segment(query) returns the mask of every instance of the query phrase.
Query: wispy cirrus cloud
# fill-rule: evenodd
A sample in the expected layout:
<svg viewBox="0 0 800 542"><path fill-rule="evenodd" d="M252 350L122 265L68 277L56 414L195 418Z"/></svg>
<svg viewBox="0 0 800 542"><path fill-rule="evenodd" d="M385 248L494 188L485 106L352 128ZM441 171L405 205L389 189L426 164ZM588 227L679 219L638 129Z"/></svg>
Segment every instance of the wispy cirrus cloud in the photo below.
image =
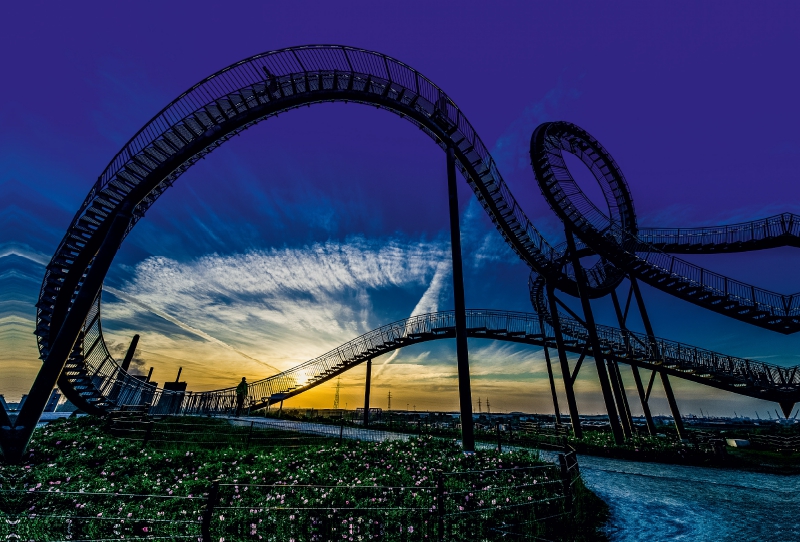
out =
<svg viewBox="0 0 800 542"><path fill-rule="evenodd" d="M105 286L104 291L111 293L122 300L137 306L158 316L199 337L233 351L250 360L261 364L279 373L279 370L267 363L261 361L246 354L233 346L187 324L175 317L147 304L143 303L138 299L115 288L109 286Z"/></svg>
<svg viewBox="0 0 800 542"><path fill-rule="evenodd" d="M249 376L265 376L262 362L283 370L314 357L383 323L384 318L393 318L412 308L425 312L438 309L449 275L449 245L443 241L412 241L395 238L371 239L353 237L345 240L248 252L223 256L212 254L184 262L162 257L150 257L128 270L116 270L124 276L110 292L119 297L104 300L105 333L113 339L126 340L152 313L175 324L176 330L152 326L142 337L143 349L164 353L160 364L171 365L168 359L205 358L211 350L232 349L241 355L231 358L221 350L214 355L228 367L234 365ZM375 314L374 306L376 297L394 306L393 315Z"/></svg>

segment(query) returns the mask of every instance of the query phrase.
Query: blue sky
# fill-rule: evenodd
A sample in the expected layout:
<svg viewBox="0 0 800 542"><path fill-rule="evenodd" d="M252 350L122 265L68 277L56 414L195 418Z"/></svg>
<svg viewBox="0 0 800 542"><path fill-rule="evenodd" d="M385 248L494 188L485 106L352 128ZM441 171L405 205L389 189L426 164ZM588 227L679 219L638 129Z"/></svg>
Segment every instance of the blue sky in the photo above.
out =
<svg viewBox="0 0 800 542"><path fill-rule="evenodd" d="M276 7L254 4L248 17L234 21L215 20L198 3L159 5L156 18L139 2L136 9L96 5L9 8L16 23L0 38L8 84L0 90L0 365L5 396L15 398L27 390L39 365L33 334L34 307L44 268L88 189L116 152L148 119L187 87L226 65L261 51L309 43L342 43L386 52L424 72L456 101L489 146L505 179L539 229L556 241L561 227L537 189L527 156L530 133L543 120L567 119L587 129L613 154L628 179L642 226L685 226L735 222L799 209L796 164L799 154L796 59L800 44L792 25L799 11L788 3L764 8L741 3L682 3L659 7L620 3L599 10L588 3L564 5L513 3L487 11L475 3L409 6L401 11L358 1L336 10L327 3ZM106 282L103 325L112 348L122 353L134 332L142 335L136 370L153 367L157 382L173 378L179 365L192 389L210 389L268 375L314 357L370 329L414 313L452 308L444 155L417 128L388 113L352 104L328 104L291 112L251 128L193 167L157 202L124 243ZM720 351L783 365L799 364L798 339L762 330L695 308L649 288L645 292L657 335ZM462 181L460 189L467 306L528 311L527 268L503 242ZM550 410L542 352L534 348L470 341L475 397L489 397L496 410ZM405 349L377 370L374 394L380 407L390 388L396 401L425 409L456 409L454 345L442 342ZM695 258L710 269L784 293L796 291L797 250L781 249L760 253ZM769 404L678 382L676 392L685 412L765 412ZM602 404L589 366L577 386L581 411L598 412ZM343 404L361 405L363 368L343 378ZM294 400L299 405L322 407L332 404L332 383ZM597 302L604 323L613 323L607 302ZM654 411L668 411L660 397Z"/></svg>

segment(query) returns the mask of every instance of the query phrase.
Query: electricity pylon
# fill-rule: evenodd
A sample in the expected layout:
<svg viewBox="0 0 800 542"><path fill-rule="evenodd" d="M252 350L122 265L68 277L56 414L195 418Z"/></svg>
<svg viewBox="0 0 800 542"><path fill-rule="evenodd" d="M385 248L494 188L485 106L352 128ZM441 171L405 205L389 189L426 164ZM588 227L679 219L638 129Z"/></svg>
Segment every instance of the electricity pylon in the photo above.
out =
<svg viewBox="0 0 800 542"><path fill-rule="evenodd" d="M337 377L336 391L334 401L333 408L334 410L339 409L340 387L340 377Z"/></svg>

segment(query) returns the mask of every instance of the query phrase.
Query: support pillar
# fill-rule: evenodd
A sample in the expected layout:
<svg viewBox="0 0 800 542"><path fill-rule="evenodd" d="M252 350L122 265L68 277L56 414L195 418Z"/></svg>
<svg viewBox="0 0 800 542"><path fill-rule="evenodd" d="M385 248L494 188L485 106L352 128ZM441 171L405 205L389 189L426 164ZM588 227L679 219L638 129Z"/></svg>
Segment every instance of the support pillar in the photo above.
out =
<svg viewBox="0 0 800 542"><path fill-rule="evenodd" d="M607 367L609 374L616 401L617 407L625 436L628 439L632 437L634 426L630 414L625 393L624 384L622 380L617 362L610 360L606 360Z"/></svg>
<svg viewBox="0 0 800 542"><path fill-rule="evenodd" d="M546 345L544 348L545 357L548 373L549 380L553 402L554 407L555 419L556 424L561 425L561 416L555 384L554 377L549 353L549 349Z"/></svg>
<svg viewBox="0 0 800 542"><path fill-rule="evenodd" d="M6 461L10 463L18 463L22 457L34 430L79 335L85 320L102 286L103 281L121 243L131 219L131 205L126 203L117 212L112 222L77 295L56 337L51 343L49 354L43 363L26 400L15 422L14 427L2 428L0 435Z"/></svg>
<svg viewBox="0 0 800 542"><path fill-rule="evenodd" d="M631 438L633 433L633 424L628 405L623 382L619 370L617 362L608 357L606 364L621 423L624 434L627 439Z"/></svg>
<svg viewBox="0 0 800 542"><path fill-rule="evenodd" d="M587 293L587 284L584 272L577 253L572 231L567 227L566 234L567 244L572 261L587 330L593 357L595 361L602 392L609 419L610 426L616 443L620 444L625 440L617 412L607 372L603 361L604 359L597 334L591 306Z"/></svg>
<svg viewBox="0 0 800 542"><path fill-rule="evenodd" d="M365 388L364 413L363 423L365 428L368 426L369 422L370 396L371 376L372 358L367 361Z"/></svg>
<svg viewBox="0 0 800 542"><path fill-rule="evenodd" d="M547 369L553 402L555 415L556 424L561 425L561 416L554 379L550 356L549 353L549 348L545 341L544 352ZM543 339L545 338L545 333L544 324L540 315L539 319L540 329Z"/></svg>
<svg viewBox="0 0 800 542"><path fill-rule="evenodd" d="M686 434L682 419L668 376L665 372L659 372L664 390L666 395L672 416L673 416L678 438L682 440L686 438Z"/></svg>
<svg viewBox="0 0 800 542"><path fill-rule="evenodd" d="M647 398L637 366L631 364L631 369L633 374L634 380L640 400L648 431L650 436L655 436L656 432L655 426L652 417ZM625 339L626 349L630 350L630 341L626 324L626 317L622 312L618 297L615 289L611 295L619 325Z"/></svg>
<svg viewBox="0 0 800 542"><path fill-rule="evenodd" d="M582 438L582 429L574 393L571 372L566 354L554 292L552 287L548 283L547 288L547 295L553 326L562 375L562 379L564 383L569 412L574 435L578 439Z"/></svg>
<svg viewBox="0 0 800 542"><path fill-rule="evenodd" d="M469 367L467 336L466 331L466 313L463 278L458 203L455 160L455 153L453 147L447 147L447 171L452 260L453 285L455 312L456 342L461 423L462 427L462 445L465 453L474 453L474 435Z"/></svg>
<svg viewBox="0 0 800 542"><path fill-rule="evenodd" d="M648 401L638 368L638 367L632 365L631 368L639 397L641 402L648 430L649 436L655 436L657 432L652 417Z"/></svg>
<svg viewBox="0 0 800 542"><path fill-rule="evenodd" d="M635 278L630 277L631 284L640 314L647 334L651 343L651 347L657 360L661 357L650 320L637 282ZM686 438L686 434L681 415L676 402L667 374L662 371L658 371L662 381L662 383L674 421L678 437L682 440Z"/></svg>

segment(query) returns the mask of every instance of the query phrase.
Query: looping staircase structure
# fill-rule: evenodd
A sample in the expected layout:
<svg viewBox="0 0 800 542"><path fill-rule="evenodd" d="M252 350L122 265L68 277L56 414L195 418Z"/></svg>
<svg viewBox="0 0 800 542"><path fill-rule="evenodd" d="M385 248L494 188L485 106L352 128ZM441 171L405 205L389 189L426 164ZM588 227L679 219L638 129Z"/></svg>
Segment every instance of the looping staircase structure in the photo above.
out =
<svg viewBox="0 0 800 542"><path fill-rule="evenodd" d="M100 318L100 285L112 257L129 231L164 192L195 163L235 135L264 120L298 107L327 102L360 103L389 111L414 124L443 149L453 149L458 168L506 242L532 270L531 292L538 315L488 310L468 310L468 335L556 348L552 316L547 314L544 285L569 294L596 298L610 294L624 278L632 276L656 288L713 311L767 329L789 334L800 330L800 296L776 294L714 273L668 254L744 251L782 246L800 246L800 216L785 214L746 224L696 229L639 229L628 184L608 152L586 132L569 123L547 123L536 129L531 142L532 166L545 198L577 240L576 251L601 256L595 266L580 273L586 280L581 285L565 246L552 246L534 226L509 189L487 149L461 110L439 87L405 63L376 52L341 46L322 45L290 48L257 55L231 65L196 84L163 109L124 146L93 185L47 267L38 300L36 333L41 358L46 361L80 295L92 295L94 299L57 383L67 397L81 409L97 415L136 401L179 412L220 412L233 407L234 388L198 393L179 393L158 389L132 376L111 356L104 342ZM743 395L794 404L800 397L800 371L724 355L616 328L596 326L603 355L618 362L648 368ZM452 311L414 317L376 329L316 359L279 374L250 384L249 393L258 407L299 394L367 360L397 348L430 340L455 337ZM588 166L603 189L610 213L600 212L577 186L563 159L563 151L574 154ZM586 324L562 315L558 320L566 351L585 354L588 349Z"/></svg>
<svg viewBox="0 0 800 542"><path fill-rule="evenodd" d="M607 326L598 326L605 355L618 362L648 369L662 370L674 376L747 396L779 402L794 398L800 382L800 370L739 358L660 338L653 344L645 334L627 331ZM410 317L375 329L354 339L323 355L278 374L249 384L249 394L255 399L250 409L259 409L302 393L376 357L404 347L429 341L455 338L455 311L443 311ZM542 347L557 348L551 322L540 314L484 309L467 309L468 337L505 341ZM178 412L192 414L230 412L235 408L236 390L232 387L222 390L181 394L183 401L176 402L168 399L170 392L164 391L165 399L155 398L154 404L163 406L153 412ZM562 315L561 324L566 350L575 354L584 353L588 347L588 335L583 323ZM131 389L129 400L142 391Z"/></svg>
<svg viewBox="0 0 800 542"><path fill-rule="evenodd" d="M800 223L797 216L788 213L744 224L690 229L652 229L637 231L631 196L623 175L611 156L596 139L580 128L567 122L550 122L538 126L531 139L531 158L537 181L550 206L567 227L597 254L611 262L619 269L662 291L707 309L753 325L787 334L800 331L800 293L784 295L741 282L681 259L667 252L702 254L754 250L784 246L800 246ZM564 150L578 157L590 170L601 186L611 213L607 215L598 209L580 189L566 166L563 156Z"/></svg>

